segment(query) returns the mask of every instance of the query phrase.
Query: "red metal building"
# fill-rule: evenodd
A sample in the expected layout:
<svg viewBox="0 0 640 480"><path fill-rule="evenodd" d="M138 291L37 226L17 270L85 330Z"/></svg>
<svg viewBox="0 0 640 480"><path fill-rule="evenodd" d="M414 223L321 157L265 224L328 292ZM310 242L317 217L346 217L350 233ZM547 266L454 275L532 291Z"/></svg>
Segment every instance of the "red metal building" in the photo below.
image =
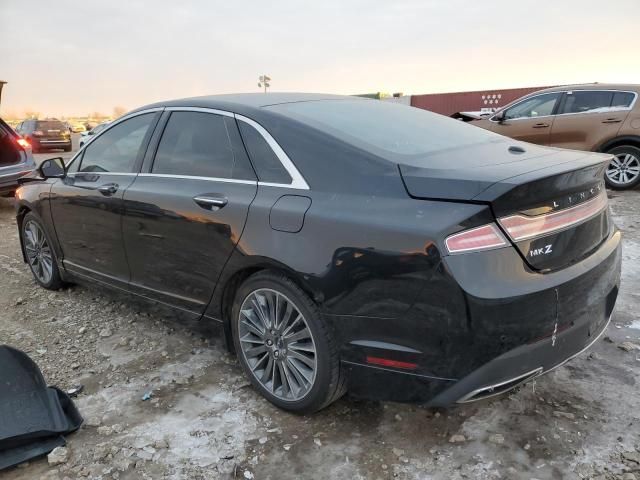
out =
<svg viewBox="0 0 640 480"><path fill-rule="evenodd" d="M525 95L549 87L530 87L528 88L502 89L464 92L417 95L412 95L411 100L411 106L426 109L441 114L449 116L458 112L483 111L492 111L498 109L514 100Z"/></svg>

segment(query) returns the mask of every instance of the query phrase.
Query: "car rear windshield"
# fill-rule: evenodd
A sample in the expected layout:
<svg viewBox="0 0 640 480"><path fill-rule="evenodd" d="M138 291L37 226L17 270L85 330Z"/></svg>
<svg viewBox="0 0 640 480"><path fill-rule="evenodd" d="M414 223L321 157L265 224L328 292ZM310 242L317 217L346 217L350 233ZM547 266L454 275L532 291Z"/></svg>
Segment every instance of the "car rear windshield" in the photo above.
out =
<svg viewBox="0 0 640 480"><path fill-rule="evenodd" d="M325 100L272 105L267 108L301 122L376 155L396 162L424 166L428 165L428 155L435 152L479 144L504 141L503 137L475 126L421 109L377 100Z"/></svg>
<svg viewBox="0 0 640 480"><path fill-rule="evenodd" d="M36 121L36 130L66 130L65 125L59 121L46 120L44 121Z"/></svg>

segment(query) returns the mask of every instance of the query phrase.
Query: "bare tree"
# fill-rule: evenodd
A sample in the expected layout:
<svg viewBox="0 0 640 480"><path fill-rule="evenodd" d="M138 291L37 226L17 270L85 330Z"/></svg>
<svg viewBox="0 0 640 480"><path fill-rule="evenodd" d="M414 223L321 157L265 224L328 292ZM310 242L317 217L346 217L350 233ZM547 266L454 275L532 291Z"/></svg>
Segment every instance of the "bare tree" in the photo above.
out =
<svg viewBox="0 0 640 480"><path fill-rule="evenodd" d="M30 119L39 119L41 113L33 110L27 109L24 113L24 117Z"/></svg>
<svg viewBox="0 0 640 480"><path fill-rule="evenodd" d="M113 108L113 112L112 115L113 119L116 119L120 117L126 113L127 111L128 110L124 107L120 106L116 106Z"/></svg>

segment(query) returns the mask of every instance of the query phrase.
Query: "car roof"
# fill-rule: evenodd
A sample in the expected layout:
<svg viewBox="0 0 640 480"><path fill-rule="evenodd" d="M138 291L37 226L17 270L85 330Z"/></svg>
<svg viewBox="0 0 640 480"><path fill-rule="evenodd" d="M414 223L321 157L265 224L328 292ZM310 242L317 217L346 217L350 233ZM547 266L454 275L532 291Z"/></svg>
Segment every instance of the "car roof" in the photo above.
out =
<svg viewBox="0 0 640 480"><path fill-rule="evenodd" d="M590 84L583 84L565 85L547 88L533 92L526 96L536 95L542 93L575 90L614 90L631 91L640 93L640 85L636 84L588 83Z"/></svg>
<svg viewBox="0 0 640 480"><path fill-rule="evenodd" d="M279 92L277 93L250 93L214 95L193 97L160 102L144 106L137 109L134 111L145 110L150 108L165 107L188 107L207 108L225 110L241 113L262 108L267 106L288 103L330 100L356 100L369 101L360 97L340 95L309 93L285 92Z"/></svg>

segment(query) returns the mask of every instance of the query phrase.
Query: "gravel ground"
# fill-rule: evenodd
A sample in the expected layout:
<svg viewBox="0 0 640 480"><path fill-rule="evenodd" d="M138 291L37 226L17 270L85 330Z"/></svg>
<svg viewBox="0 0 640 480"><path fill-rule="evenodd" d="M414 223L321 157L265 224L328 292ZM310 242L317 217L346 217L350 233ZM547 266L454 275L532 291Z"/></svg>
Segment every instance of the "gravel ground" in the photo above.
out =
<svg viewBox="0 0 640 480"><path fill-rule="evenodd" d="M82 383L86 389L75 401L87 421L80 431L68 437L68 451L58 455L60 464L52 467L44 458L1 473L0 477L9 480L82 478L109 479L233 479L576 479L583 478L640 480L640 398L637 381L640 370L640 297L640 191L613 194L612 205L616 221L625 233L622 288L613 320L605 336L589 352L513 394L490 401L444 410L434 410L415 405L356 401L346 397L315 416L298 417L278 410L262 399L247 383L234 357L226 353L215 325L184 321L171 312L96 288L74 286L54 293L38 288L21 260L12 202L0 199L0 341L26 351L39 364L49 384L66 389Z"/></svg>

